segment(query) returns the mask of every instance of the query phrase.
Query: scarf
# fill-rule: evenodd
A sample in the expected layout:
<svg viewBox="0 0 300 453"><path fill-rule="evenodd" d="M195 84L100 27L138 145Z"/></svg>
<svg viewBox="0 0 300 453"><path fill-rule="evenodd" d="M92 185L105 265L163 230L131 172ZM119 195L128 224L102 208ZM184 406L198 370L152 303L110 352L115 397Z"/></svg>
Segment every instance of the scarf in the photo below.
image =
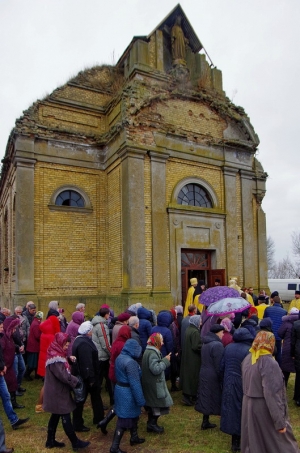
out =
<svg viewBox="0 0 300 453"><path fill-rule="evenodd" d="M47 353L46 366L52 363L59 361L64 363L67 370L70 372L70 366L67 360L67 350L64 350L64 346L65 346L67 342L70 342L70 338L68 334L60 332L59 332L55 334L55 338L48 348Z"/></svg>
<svg viewBox="0 0 300 453"><path fill-rule="evenodd" d="M159 351L160 350L163 344L163 338L161 334L159 333L154 333L148 338L147 345L148 345L156 347Z"/></svg>
<svg viewBox="0 0 300 453"><path fill-rule="evenodd" d="M275 345L275 337L273 333L265 331L260 331L256 336L249 351L251 351L250 352L252 356L251 361L253 366L261 356L266 355L273 354L274 349Z"/></svg>

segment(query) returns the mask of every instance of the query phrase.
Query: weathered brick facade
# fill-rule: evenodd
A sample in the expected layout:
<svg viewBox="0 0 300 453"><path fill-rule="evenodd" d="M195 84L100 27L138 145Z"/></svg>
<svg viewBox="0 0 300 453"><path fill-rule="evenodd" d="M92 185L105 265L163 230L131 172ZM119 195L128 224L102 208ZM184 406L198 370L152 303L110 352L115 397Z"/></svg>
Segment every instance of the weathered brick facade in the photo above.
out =
<svg viewBox="0 0 300 453"><path fill-rule="evenodd" d="M191 273L198 272L211 284L214 272L220 271L225 279L237 274L240 284L263 288L267 285L265 216L260 205L265 192L266 174L255 157L259 140L243 109L232 104L223 91L221 71L209 66L200 50L202 46L180 6L177 6L149 36L134 38L115 67L103 66L84 71L47 97L34 103L17 122L9 138L1 174L0 199L1 252L0 263L1 306L11 306L33 299L43 309L49 300L58 299L70 313L77 301L84 301L92 315L101 303L113 304L117 311L137 300L157 309L180 303ZM201 187L211 201L210 207L181 204L177 194L189 184ZM172 44L171 31L177 16L182 16L182 31L187 40L186 55L176 57ZM207 255L209 264L202 270L200 266L185 268L182 262L182 251L189 251L191 257L203 253ZM74 191L82 197L85 206L57 205L57 198L65 190Z"/></svg>

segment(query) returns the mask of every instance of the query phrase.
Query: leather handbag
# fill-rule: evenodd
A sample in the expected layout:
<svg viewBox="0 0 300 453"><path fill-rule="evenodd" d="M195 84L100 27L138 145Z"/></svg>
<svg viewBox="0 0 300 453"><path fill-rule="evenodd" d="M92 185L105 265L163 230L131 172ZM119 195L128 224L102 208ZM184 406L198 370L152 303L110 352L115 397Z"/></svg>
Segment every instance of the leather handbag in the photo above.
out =
<svg viewBox="0 0 300 453"><path fill-rule="evenodd" d="M74 398L75 403L81 403L85 401L87 393L86 391L86 387L82 377L79 375L77 375L78 382L75 388L73 388Z"/></svg>

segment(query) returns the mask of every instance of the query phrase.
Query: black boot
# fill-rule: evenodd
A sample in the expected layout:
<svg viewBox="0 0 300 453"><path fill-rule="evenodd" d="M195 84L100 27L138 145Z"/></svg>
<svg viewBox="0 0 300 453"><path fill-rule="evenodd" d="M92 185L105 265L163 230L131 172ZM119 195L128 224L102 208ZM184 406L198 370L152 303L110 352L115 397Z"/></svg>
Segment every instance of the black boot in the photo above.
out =
<svg viewBox="0 0 300 453"><path fill-rule="evenodd" d="M13 409L18 409L25 408L25 406L23 405L18 404L16 400L16 392L10 392L12 407L13 405Z"/></svg>
<svg viewBox="0 0 300 453"><path fill-rule="evenodd" d="M231 448L232 452L237 452L241 451L240 444L241 437L237 435L232 435L232 446Z"/></svg>
<svg viewBox="0 0 300 453"><path fill-rule="evenodd" d="M31 372L35 369L29 368L27 365L23 378L24 379L28 381L32 381L34 379L30 376Z"/></svg>
<svg viewBox="0 0 300 453"><path fill-rule="evenodd" d="M158 416L155 416L148 414L147 431L148 432L153 432L159 434L164 432L164 428L160 426L157 424Z"/></svg>
<svg viewBox="0 0 300 453"><path fill-rule="evenodd" d="M113 442L110 449L110 453L126 453L126 452L120 449L119 446L125 430L124 429L116 428L115 432L114 433Z"/></svg>
<svg viewBox="0 0 300 453"><path fill-rule="evenodd" d="M105 418L98 423L97 428L100 428L102 432L102 433L106 435L108 432L106 429L108 424L115 416L116 415L114 409L110 409Z"/></svg>
<svg viewBox="0 0 300 453"><path fill-rule="evenodd" d="M52 414L50 417L48 424L47 438L45 446L47 448L62 448L66 446L63 442L59 442L55 440L55 436L58 424L60 417L58 414Z"/></svg>
<svg viewBox="0 0 300 453"><path fill-rule="evenodd" d="M143 438L139 438L137 430L137 427L135 428L130 429L131 436L130 439L130 445L132 446L136 444L141 444L145 442L145 439Z"/></svg>
<svg viewBox="0 0 300 453"><path fill-rule="evenodd" d="M71 419L69 414L68 414L66 415L61 416L62 420L63 428L72 445L73 451L76 451L83 448L87 447L90 443L91 442L79 440L74 430L73 426L71 422Z"/></svg>
<svg viewBox="0 0 300 453"><path fill-rule="evenodd" d="M213 429L214 428L218 425L214 424L213 424L209 422L209 415L203 415L203 421L201 426L201 430Z"/></svg>

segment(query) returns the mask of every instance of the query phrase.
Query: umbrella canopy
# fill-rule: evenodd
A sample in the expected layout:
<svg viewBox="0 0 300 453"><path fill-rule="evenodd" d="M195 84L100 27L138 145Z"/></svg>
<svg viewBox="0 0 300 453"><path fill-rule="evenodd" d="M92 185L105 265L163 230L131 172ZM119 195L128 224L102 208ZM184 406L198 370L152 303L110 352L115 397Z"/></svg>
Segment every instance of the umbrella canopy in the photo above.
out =
<svg viewBox="0 0 300 453"><path fill-rule="evenodd" d="M200 301L200 303L206 306L208 306L213 303L225 298L232 297L230 298L240 297L240 293L236 290L227 286L217 286L210 288L205 291L201 294Z"/></svg>
<svg viewBox="0 0 300 453"><path fill-rule="evenodd" d="M241 312L250 307L251 305L247 300L241 297L228 297L230 298L225 298L213 303L208 307L206 311L207 315L212 316L216 315L220 316L224 316L233 313Z"/></svg>

